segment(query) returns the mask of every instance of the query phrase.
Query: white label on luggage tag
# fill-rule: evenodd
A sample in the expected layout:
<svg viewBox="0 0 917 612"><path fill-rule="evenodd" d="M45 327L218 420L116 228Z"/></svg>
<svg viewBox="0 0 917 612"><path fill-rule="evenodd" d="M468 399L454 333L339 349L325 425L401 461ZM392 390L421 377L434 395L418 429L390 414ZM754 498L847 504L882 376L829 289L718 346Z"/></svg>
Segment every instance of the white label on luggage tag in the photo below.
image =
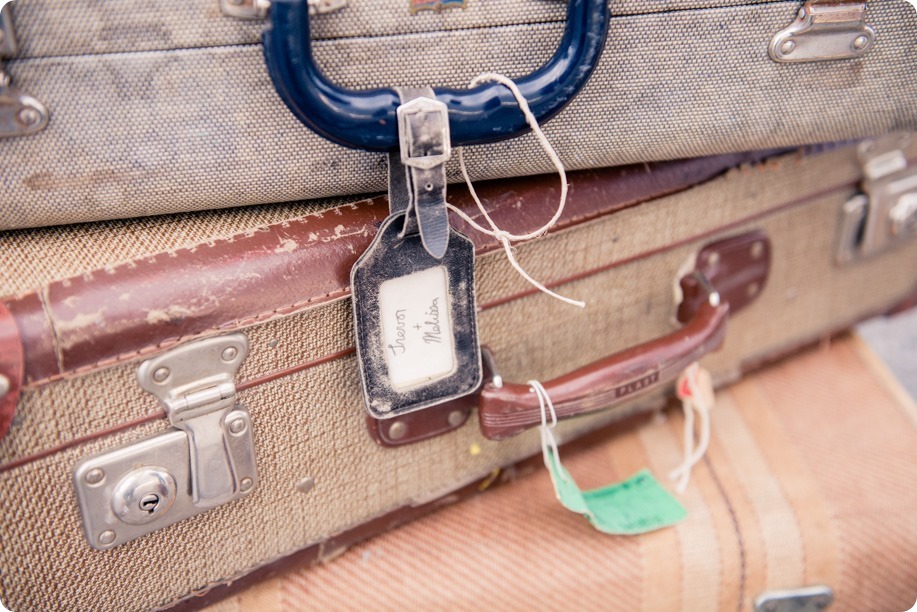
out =
<svg viewBox="0 0 917 612"><path fill-rule="evenodd" d="M437 266L404 276L388 280L381 284L379 292L379 305L385 357L390 382L395 389L402 390L450 376L456 370L456 360L451 323L452 317L449 310L448 275L444 266Z"/></svg>

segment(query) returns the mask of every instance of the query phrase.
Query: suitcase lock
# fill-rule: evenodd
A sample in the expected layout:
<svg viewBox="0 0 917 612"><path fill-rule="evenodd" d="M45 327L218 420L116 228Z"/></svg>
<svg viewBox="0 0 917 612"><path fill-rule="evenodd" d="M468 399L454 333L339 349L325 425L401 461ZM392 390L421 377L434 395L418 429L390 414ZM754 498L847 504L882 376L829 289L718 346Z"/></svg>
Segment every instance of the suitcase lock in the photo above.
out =
<svg viewBox="0 0 917 612"><path fill-rule="evenodd" d="M898 133L862 142L858 145L857 153L863 168L862 192L847 201L842 210L836 260L838 264L846 264L873 256L905 243L917 234L917 167L909 164L906 153L911 135Z"/></svg>
<svg viewBox="0 0 917 612"><path fill-rule="evenodd" d="M95 549L110 548L252 493L258 481L250 414L247 409L236 403L235 377L248 352L247 338L239 333L186 344L142 363L138 371L139 385L160 400L173 427L168 432L81 461L75 469L74 480L88 540Z"/></svg>
<svg viewBox="0 0 917 612"><path fill-rule="evenodd" d="M0 8L0 138L31 135L41 131L47 126L49 119L49 111L43 103L20 90L12 84L12 78L3 65L3 59L15 57L18 53L18 45L13 25L10 3Z"/></svg>

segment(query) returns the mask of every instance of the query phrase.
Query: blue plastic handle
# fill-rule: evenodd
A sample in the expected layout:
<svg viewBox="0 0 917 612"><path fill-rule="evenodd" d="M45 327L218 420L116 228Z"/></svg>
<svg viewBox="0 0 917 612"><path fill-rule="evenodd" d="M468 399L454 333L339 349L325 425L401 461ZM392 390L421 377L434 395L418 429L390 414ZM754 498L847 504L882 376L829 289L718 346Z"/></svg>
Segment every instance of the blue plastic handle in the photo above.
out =
<svg viewBox="0 0 917 612"><path fill-rule="evenodd" d="M399 148L396 110L400 103L399 95L392 89L348 90L331 83L316 66L312 54L307 0L273 0L271 4L271 25L263 33L264 53L269 72L278 92L291 111L306 125L321 136L346 147L376 151L393 151ZM609 12L606 0L569 0L566 28L558 49L550 60L534 72L515 81L540 123L547 121L559 112L584 86L599 61L607 33ZM511 92L501 84L487 83L471 89L434 88L436 98L448 107L452 146L481 144L505 140L526 132L528 127Z"/></svg>

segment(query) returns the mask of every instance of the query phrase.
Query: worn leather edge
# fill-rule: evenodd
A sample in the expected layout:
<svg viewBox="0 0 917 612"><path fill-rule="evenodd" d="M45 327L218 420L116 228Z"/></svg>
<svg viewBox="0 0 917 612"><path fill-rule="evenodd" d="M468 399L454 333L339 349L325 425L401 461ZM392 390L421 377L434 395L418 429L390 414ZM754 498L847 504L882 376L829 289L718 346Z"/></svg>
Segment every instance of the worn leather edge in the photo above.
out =
<svg viewBox="0 0 917 612"><path fill-rule="evenodd" d="M24 370L23 346L18 327L11 312L0 302L0 376L4 377L0 381L0 437L4 436L10 427L17 407L23 382Z"/></svg>
<svg viewBox="0 0 917 612"><path fill-rule="evenodd" d="M220 333L296 312L348 295L349 272L358 255L367 247L388 210L386 197L380 197L201 243L50 283L36 291L2 299L23 331L26 387L33 387L157 353L194 338ZM566 209L554 232L640 203L695 186L741 164L755 162L785 151L766 151L678 161L569 173L570 186ZM483 183L477 188L494 216L510 232L519 233L541 225L556 208L559 189L557 176L548 175ZM454 220L455 228L471 236L479 253L500 248L494 238L469 230L462 221ZM452 187L449 200L476 218L478 212L464 187Z"/></svg>

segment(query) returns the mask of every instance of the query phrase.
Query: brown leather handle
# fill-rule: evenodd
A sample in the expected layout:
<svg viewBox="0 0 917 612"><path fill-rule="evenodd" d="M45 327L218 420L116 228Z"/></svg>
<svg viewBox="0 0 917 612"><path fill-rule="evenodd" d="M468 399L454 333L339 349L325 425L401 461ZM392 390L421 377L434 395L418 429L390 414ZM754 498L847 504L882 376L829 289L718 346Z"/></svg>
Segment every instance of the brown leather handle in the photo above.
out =
<svg viewBox="0 0 917 612"><path fill-rule="evenodd" d="M672 381L689 365L707 353L719 348L725 336L729 307L727 302L720 303L718 294L713 293L684 327L669 335L613 355L548 382L544 386L553 403L558 418L572 417L600 409L608 408ZM482 389L479 404L480 427L485 437L498 440L513 436L541 423L541 411L537 397L528 385L505 383L498 387L492 381Z"/></svg>

